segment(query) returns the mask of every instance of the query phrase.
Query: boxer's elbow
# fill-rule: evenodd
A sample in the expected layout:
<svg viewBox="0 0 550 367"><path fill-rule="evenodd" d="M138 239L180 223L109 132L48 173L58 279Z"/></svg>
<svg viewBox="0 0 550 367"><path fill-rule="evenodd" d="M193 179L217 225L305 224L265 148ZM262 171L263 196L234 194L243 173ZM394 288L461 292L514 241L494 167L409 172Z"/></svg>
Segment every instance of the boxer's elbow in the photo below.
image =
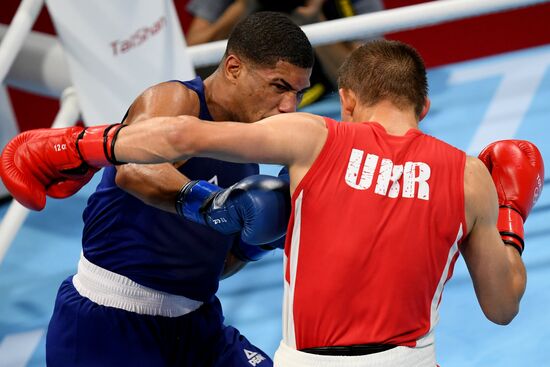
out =
<svg viewBox="0 0 550 367"><path fill-rule="evenodd" d="M493 284L493 287L498 290L487 303L491 305L485 312L488 319L497 324L502 325L506 325L510 323L519 312L521 300L525 291L526 285L526 277L525 268L521 259L517 254L516 250L508 246L505 247L512 256L507 257L513 261L508 263L506 267L507 272L499 273L500 286L498 284Z"/></svg>
<svg viewBox="0 0 550 367"><path fill-rule="evenodd" d="M490 305L481 303L482 310L487 319L498 325L508 325L515 317L519 311L519 300L514 297L506 300L504 297L496 302L494 302Z"/></svg>
<svg viewBox="0 0 550 367"><path fill-rule="evenodd" d="M485 313L486 317L491 321L496 324L501 325L508 325L515 317L519 311L519 305L514 306L516 307L512 306L507 309L500 310L496 312Z"/></svg>

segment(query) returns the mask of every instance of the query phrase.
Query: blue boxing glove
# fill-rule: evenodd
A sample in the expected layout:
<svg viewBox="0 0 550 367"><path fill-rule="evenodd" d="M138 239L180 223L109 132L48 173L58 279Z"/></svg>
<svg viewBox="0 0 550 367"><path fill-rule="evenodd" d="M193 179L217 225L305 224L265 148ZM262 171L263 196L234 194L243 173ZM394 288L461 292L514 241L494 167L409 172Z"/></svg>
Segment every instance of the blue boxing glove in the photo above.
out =
<svg viewBox="0 0 550 367"><path fill-rule="evenodd" d="M288 181L265 175L256 175L245 178L225 190L205 181L191 181L182 187L176 201L176 211L188 220L208 226L223 234L233 234L241 231L241 239L246 243L252 245L261 245L270 243L281 238L285 234L291 207Z"/></svg>
<svg viewBox="0 0 550 367"><path fill-rule="evenodd" d="M239 239L234 243L231 249L232 253L239 259L245 262L256 261L262 258L272 251L276 249L284 249L285 244L286 236L284 236L279 239L273 242L263 245L251 245ZM283 180L289 184L290 180L289 173L287 167L283 167L280 171L278 175L279 179Z"/></svg>

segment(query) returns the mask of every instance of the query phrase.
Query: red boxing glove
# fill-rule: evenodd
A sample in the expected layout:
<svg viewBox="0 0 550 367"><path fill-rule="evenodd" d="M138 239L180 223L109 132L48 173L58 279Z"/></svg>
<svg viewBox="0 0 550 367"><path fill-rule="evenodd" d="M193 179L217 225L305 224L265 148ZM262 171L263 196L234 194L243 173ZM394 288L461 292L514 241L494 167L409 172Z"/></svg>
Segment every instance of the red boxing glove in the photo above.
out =
<svg viewBox="0 0 550 367"><path fill-rule="evenodd" d="M492 143L480 153L479 157L490 171L497 190L499 205L499 213L497 227L505 243L515 246L521 254L524 248L524 233L523 224L542 192L544 179L544 165L542 157L536 146L528 141L520 140L504 140Z"/></svg>
<svg viewBox="0 0 550 367"><path fill-rule="evenodd" d="M92 127L88 128L74 127L59 129L40 129L27 131L18 135L7 144L2 153L0 164L0 175L6 187L18 202L31 210L43 210L46 200L46 195L56 198L64 198L72 195L88 182L100 167L119 163L114 156L114 144L118 131L126 125L118 124Z"/></svg>

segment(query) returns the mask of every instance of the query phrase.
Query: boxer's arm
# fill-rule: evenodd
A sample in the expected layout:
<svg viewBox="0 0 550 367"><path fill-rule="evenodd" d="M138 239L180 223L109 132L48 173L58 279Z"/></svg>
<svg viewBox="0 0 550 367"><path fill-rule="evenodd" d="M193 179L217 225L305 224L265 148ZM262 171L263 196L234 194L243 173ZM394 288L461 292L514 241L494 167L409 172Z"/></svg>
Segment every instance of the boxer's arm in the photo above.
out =
<svg viewBox="0 0 550 367"><path fill-rule="evenodd" d="M149 205L168 212L176 213L174 203L180 188L190 180L177 170L180 162L173 163L165 163L150 165L129 164L117 166L116 184L121 188ZM167 82L159 84L148 89L136 99L129 110L124 123L129 125L158 116L176 116L183 113L188 114L198 115L199 111L197 95L178 82Z"/></svg>
<svg viewBox="0 0 550 367"><path fill-rule="evenodd" d="M496 189L489 173L484 164L478 158L468 157L465 170L465 198L466 220L469 232L460 249L472 278L474 287L480 306L488 319L498 324L508 324L515 316L519 309L519 302L525 290L526 282L526 271L520 255L514 247L504 244L497 228L498 204Z"/></svg>
<svg viewBox="0 0 550 367"><path fill-rule="evenodd" d="M192 157L207 157L239 163L252 162L282 164L289 167L291 181L291 188L300 181L318 155L325 143L328 132L323 117L304 113L289 113L270 117L253 124L248 124L229 122L215 122L203 121L192 116L163 117L153 118L120 130L114 149L117 159L122 162L155 163L166 161L175 161Z"/></svg>
<svg viewBox="0 0 550 367"><path fill-rule="evenodd" d="M3 150L0 168L0 175L9 191L22 203L31 209L40 210L44 207L46 193L51 186L71 180L76 182L75 186L71 183L63 196L58 188L54 193L56 197L68 197L88 181L96 168L125 163L145 163L149 164L180 161L193 157L207 157L236 162L253 162L278 163L288 166L291 179L291 191L309 169L325 144L328 130L322 117L303 113L275 115L254 124L203 121L191 116L138 118L129 125L114 124L84 128L78 127L59 129L37 129L20 134L9 142Z"/></svg>

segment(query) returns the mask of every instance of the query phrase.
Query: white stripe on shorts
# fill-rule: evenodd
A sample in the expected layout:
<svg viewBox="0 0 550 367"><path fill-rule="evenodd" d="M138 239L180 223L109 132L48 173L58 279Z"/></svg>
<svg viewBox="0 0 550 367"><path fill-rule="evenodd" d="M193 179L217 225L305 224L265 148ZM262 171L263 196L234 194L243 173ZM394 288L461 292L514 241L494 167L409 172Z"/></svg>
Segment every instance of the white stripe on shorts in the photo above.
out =
<svg viewBox="0 0 550 367"><path fill-rule="evenodd" d="M78 272L73 277L73 284L80 295L89 299L97 304L146 315L172 317L182 316L199 308L204 303L181 296L155 290L141 285L126 277L102 268L90 262L81 254L78 266Z"/></svg>

